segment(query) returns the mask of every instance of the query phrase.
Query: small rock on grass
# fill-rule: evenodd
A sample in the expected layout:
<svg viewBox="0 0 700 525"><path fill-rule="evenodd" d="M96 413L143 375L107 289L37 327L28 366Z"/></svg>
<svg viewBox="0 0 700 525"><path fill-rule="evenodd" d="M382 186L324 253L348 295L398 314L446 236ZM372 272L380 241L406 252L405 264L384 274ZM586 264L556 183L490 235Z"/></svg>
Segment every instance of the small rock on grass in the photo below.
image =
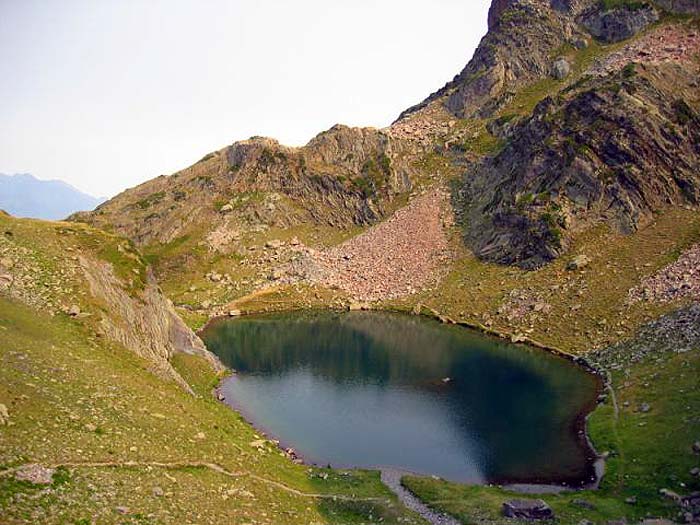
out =
<svg viewBox="0 0 700 525"><path fill-rule="evenodd" d="M529 520L539 520L554 519L554 514L552 510L546 502L540 499L532 500L514 500L508 501L503 504L503 512L504 516L512 518L517 518Z"/></svg>
<svg viewBox="0 0 700 525"><path fill-rule="evenodd" d="M697 442L693 443L692 448L693 452L697 454L700 454L700 441L695 441Z"/></svg>
<svg viewBox="0 0 700 525"><path fill-rule="evenodd" d="M594 510L596 509L595 505L586 500L582 499L574 499L573 501L572 499L572 504L585 509L590 510Z"/></svg>
<svg viewBox="0 0 700 525"><path fill-rule="evenodd" d="M6 425L9 421L9 411L6 406L6 405L0 403L0 425Z"/></svg>
<svg viewBox="0 0 700 525"><path fill-rule="evenodd" d="M680 502L681 498L681 496L675 492L665 488L663 488L659 490L659 492L662 496L668 499L678 502Z"/></svg>
<svg viewBox="0 0 700 525"><path fill-rule="evenodd" d="M567 270L573 271L582 269L586 267L591 263L591 259L586 255L579 255L569 262L567 266Z"/></svg>

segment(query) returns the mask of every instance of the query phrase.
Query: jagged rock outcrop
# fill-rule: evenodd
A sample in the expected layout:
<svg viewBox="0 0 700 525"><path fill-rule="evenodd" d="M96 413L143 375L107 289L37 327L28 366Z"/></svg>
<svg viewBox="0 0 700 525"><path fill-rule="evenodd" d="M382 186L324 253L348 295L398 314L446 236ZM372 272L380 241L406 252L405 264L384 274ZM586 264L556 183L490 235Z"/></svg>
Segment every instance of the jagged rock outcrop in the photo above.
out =
<svg viewBox="0 0 700 525"><path fill-rule="evenodd" d="M338 125L319 135L302 148L284 147L273 139L256 137L240 142L208 155L195 165L171 176L162 176L122 193L93 212L75 215L73 219L112 229L132 239L138 244L167 243L194 230L212 231L234 217L245 224L285 227L307 223L330 225L368 224L382 218L385 204L396 195L410 189L411 166L401 160L404 147L401 141L380 130L368 128L352 128Z"/></svg>
<svg viewBox="0 0 700 525"><path fill-rule="evenodd" d="M456 117L489 116L509 101L515 91L550 74L552 61L563 46L570 45L577 47L584 45L589 34L606 43L620 41L634 36L660 18L657 10L650 1L609 3L596 0L493 0L489 12L489 31L462 72L440 89L421 102L403 112L397 121L424 110L432 103L439 102ZM686 14L700 14L699 0L662 0L654 3L668 12Z"/></svg>
<svg viewBox="0 0 700 525"><path fill-rule="evenodd" d="M143 358L153 372L177 383L188 392L192 390L169 362L176 352L200 356L216 371L223 370L222 366L194 333L176 314L170 301L164 296L142 258L128 241L83 225L16 219L5 214L0 216L0 224L4 233L0 238L0 297L26 304L36 311L48 316L65 315L92 334L117 344Z"/></svg>
<svg viewBox="0 0 700 525"><path fill-rule="evenodd" d="M499 154L485 161L467 173L461 194L467 242L482 258L503 263L535 268L565 252L570 234L602 220L621 232L632 232L648 221L654 212L668 206L697 206L700 202L700 120L698 111L697 66L663 63L625 67L613 75L581 81L576 87L540 103L532 116L511 130L509 142Z"/></svg>
<svg viewBox="0 0 700 525"><path fill-rule="evenodd" d="M462 118L491 115L511 98L514 91L526 84L550 75L553 55L565 45L576 45L585 39L585 30L575 21L575 16L583 6L578 4L592 5L593 0L568 1L562 0L554 2L547 0L498 0L493 2L489 14L489 32L482 40L474 55L463 71L444 87L419 104L402 113L399 120L423 109L433 101L440 100L453 115Z"/></svg>
<svg viewBox="0 0 700 525"><path fill-rule="evenodd" d="M625 40L635 35L659 19L659 14L652 5L644 2L637 2L632 4L626 4L610 9L603 9L598 4L580 16L580 20L583 26L597 39L606 43L613 43Z"/></svg>
<svg viewBox="0 0 700 525"><path fill-rule="evenodd" d="M215 356L208 351L201 340L184 323L175 312L171 302L162 295L149 269L144 289L136 294L128 292L109 264L89 257L80 256L79 261L93 298L101 303L103 310L100 321L100 328L103 335L110 340L118 342L150 363L153 372L176 382L184 389L191 392L189 386L170 363L170 358L176 353L185 353L199 356L208 361L213 369L221 372L224 368Z"/></svg>
<svg viewBox="0 0 700 525"><path fill-rule="evenodd" d="M493 0L490 6L488 14L488 24L489 30L493 30L498 24L500 20L501 15L508 9L520 0Z"/></svg>
<svg viewBox="0 0 700 525"><path fill-rule="evenodd" d="M700 0L655 0L658 5L671 12L685 14L700 14Z"/></svg>

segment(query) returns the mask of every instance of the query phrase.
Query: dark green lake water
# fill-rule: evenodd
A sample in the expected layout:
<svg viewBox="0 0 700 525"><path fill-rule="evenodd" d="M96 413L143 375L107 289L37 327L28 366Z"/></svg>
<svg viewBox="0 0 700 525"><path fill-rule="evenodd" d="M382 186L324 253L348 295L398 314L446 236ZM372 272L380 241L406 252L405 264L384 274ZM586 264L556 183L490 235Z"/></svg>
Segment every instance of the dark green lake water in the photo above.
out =
<svg viewBox="0 0 700 525"><path fill-rule="evenodd" d="M223 382L220 388L228 403L259 429L297 451L307 462L340 467L387 467L464 482L520 481L524 482L581 481L592 477L592 453L583 436L582 412L591 407L598 391L598 379L568 361L539 350L508 344L459 327L443 325L425 318L372 312L328 313L285 314L215 321L202 334L209 349L237 373Z"/></svg>

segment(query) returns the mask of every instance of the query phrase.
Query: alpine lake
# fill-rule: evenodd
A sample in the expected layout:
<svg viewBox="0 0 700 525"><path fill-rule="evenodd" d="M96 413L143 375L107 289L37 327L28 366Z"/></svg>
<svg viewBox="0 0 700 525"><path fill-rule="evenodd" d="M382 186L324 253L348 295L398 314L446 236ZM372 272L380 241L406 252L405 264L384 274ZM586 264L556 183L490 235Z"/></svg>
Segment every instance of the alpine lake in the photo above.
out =
<svg viewBox="0 0 700 525"><path fill-rule="evenodd" d="M562 483L580 487L593 481L595 455L585 435L585 416L594 406L600 390L600 379L574 362L539 349L513 344L467 329L417 316L375 312L300 312L215 320L201 333L208 348L235 372L219 385L226 402L268 437L292 448L305 463L342 468L385 468L466 483Z"/></svg>

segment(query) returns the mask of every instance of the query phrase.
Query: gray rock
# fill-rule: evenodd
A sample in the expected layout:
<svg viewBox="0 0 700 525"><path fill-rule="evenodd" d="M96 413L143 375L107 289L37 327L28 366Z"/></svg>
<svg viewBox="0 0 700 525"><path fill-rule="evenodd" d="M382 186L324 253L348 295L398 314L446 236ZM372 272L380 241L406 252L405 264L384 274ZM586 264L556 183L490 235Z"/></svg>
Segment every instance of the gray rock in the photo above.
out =
<svg viewBox="0 0 700 525"><path fill-rule="evenodd" d="M571 42L572 46L579 50L588 48L589 43L586 39L582 38L576 38Z"/></svg>
<svg viewBox="0 0 700 525"><path fill-rule="evenodd" d="M553 64L551 73L554 78L558 80L562 80L569 76L571 71L571 67L569 63L566 59L562 57L557 59Z"/></svg>
<svg viewBox="0 0 700 525"><path fill-rule="evenodd" d="M700 1L696 0L656 0L656 3L663 7L665 9L675 13L690 14L700 14Z"/></svg>
<svg viewBox="0 0 700 525"><path fill-rule="evenodd" d="M583 499L574 499L573 501L572 499L572 504L581 508L589 510L594 510L596 509L595 505L594 505L588 501Z"/></svg>
<svg viewBox="0 0 700 525"><path fill-rule="evenodd" d="M583 254L578 256L571 260L567 266L567 270L573 271L582 269L586 267L590 264L591 260L587 255Z"/></svg>
<svg viewBox="0 0 700 525"><path fill-rule="evenodd" d="M659 490L659 492L664 498L680 503L681 499L681 496L677 493L669 489L663 488Z"/></svg>
<svg viewBox="0 0 700 525"><path fill-rule="evenodd" d="M602 8L598 6L587 12L581 17L581 22L595 38L606 43L613 43L628 39L635 35L652 23L656 22L659 18L659 13L648 3L647 5L624 5L608 10Z"/></svg>
<svg viewBox="0 0 700 525"><path fill-rule="evenodd" d="M68 315L72 317L76 317L80 315L81 311L80 307L77 305L71 305L68 311Z"/></svg>
<svg viewBox="0 0 700 525"><path fill-rule="evenodd" d="M700 476L700 468L696 467L690 470L690 475L696 477Z"/></svg>
<svg viewBox="0 0 700 525"><path fill-rule="evenodd" d="M637 498L634 496L633 496L625 499L625 503L631 505L636 505L637 503Z"/></svg>
<svg viewBox="0 0 700 525"><path fill-rule="evenodd" d="M643 413L647 413L651 410L651 406L647 403L645 402L641 404L639 408L639 411Z"/></svg>
<svg viewBox="0 0 700 525"><path fill-rule="evenodd" d="M503 513L506 517L530 520L545 520L554 518L554 513L544 500L538 499L533 500L511 500L503 504Z"/></svg>
<svg viewBox="0 0 700 525"><path fill-rule="evenodd" d="M577 10L580 0L551 0L550 4L552 8L563 13L572 14Z"/></svg>
<svg viewBox="0 0 700 525"><path fill-rule="evenodd" d="M14 277L10 274L6 274L0 273L0 287L4 288L8 288L13 283L14 279Z"/></svg>
<svg viewBox="0 0 700 525"><path fill-rule="evenodd" d="M697 454L700 454L700 441L697 441L693 443L692 448L693 452Z"/></svg>

